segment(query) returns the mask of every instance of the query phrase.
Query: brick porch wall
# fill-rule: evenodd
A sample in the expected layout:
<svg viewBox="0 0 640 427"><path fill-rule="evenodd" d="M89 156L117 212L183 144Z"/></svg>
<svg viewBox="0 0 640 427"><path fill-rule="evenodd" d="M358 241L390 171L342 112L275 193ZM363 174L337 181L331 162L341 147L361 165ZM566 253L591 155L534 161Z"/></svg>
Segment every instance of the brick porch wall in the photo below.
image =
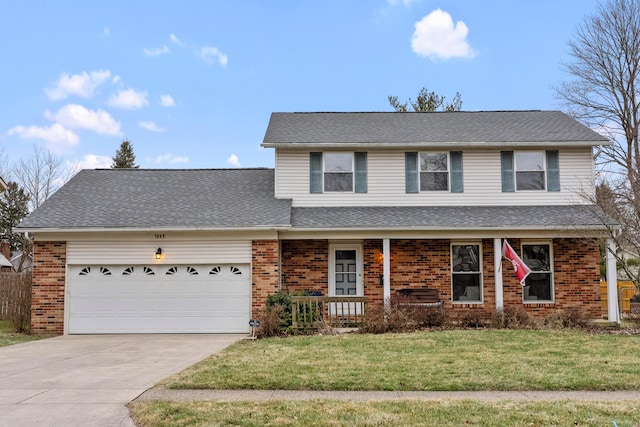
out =
<svg viewBox="0 0 640 427"><path fill-rule="evenodd" d="M256 317L259 310L265 306L267 297L279 290L279 242L276 240L257 240L252 242L252 318Z"/></svg>
<svg viewBox="0 0 640 427"><path fill-rule="evenodd" d="M323 295L328 295L328 240L283 240L281 244L282 252L282 284L283 290L287 290L291 293L296 292L300 292L305 290L322 292Z"/></svg>
<svg viewBox="0 0 640 427"><path fill-rule="evenodd" d="M450 239L399 240L391 239L391 295L401 288L426 286L436 289L445 303L445 309L452 318L458 318L472 310L477 311L484 316L490 316L495 310L495 283L493 239L482 239L483 271L483 304L451 303ZM599 249L597 239L553 239L555 303L523 304L521 286L515 277L510 263L504 259L502 267L504 307L522 307L532 315L540 317L547 315L553 311L579 307L593 318L600 318L603 314L600 303L599 284ZM296 240L282 242L282 260L283 282L287 283L290 292L309 290L328 294L328 240ZM382 239L364 239L363 244L364 278L364 292L371 306L381 306L384 301L380 277L383 273L382 250ZM510 244L520 253L520 240L511 238Z"/></svg>
<svg viewBox="0 0 640 427"><path fill-rule="evenodd" d="M517 280L509 261L503 260L503 290L505 307L519 305L532 315L545 316L554 311L574 308L578 308L586 312L590 318L597 319L607 314L601 310L600 293L599 245L597 239L573 238L553 240L554 285L555 302L551 304L539 303L541 304L522 303L522 287ZM508 241L521 257L521 241L517 239Z"/></svg>
<svg viewBox="0 0 640 427"><path fill-rule="evenodd" d="M31 334L54 335L62 335L64 331L64 310L66 255L66 242L34 242L33 254L34 259L32 281L31 330Z"/></svg>

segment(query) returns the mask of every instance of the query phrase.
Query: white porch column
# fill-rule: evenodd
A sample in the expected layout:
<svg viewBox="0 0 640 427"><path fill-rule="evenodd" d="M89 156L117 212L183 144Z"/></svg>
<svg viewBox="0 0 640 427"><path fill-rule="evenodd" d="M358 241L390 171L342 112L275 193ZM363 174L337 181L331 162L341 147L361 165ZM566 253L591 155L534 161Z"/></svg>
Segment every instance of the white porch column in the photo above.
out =
<svg viewBox="0 0 640 427"><path fill-rule="evenodd" d="M608 321L613 322L620 323L620 317L617 286L617 269L615 253L617 249L616 244L614 239L610 238L607 241L607 253L606 260L607 282L608 315Z"/></svg>
<svg viewBox="0 0 640 427"><path fill-rule="evenodd" d="M390 303L390 254L391 256L390 247L390 239L386 238L383 241L383 294L385 307L388 308Z"/></svg>
<svg viewBox="0 0 640 427"><path fill-rule="evenodd" d="M502 262L502 238L494 238L494 268L495 290L495 298L496 310L499 311L503 310L504 306L503 289L503 279L501 266Z"/></svg>

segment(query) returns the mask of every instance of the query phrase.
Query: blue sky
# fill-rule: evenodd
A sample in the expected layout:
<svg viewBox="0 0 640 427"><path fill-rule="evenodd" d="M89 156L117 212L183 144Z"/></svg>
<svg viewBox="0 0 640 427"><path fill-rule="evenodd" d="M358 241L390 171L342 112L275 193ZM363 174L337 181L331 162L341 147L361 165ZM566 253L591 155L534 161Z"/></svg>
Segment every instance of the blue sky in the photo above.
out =
<svg viewBox="0 0 640 427"><path fill-rule="evenodd" d="M35 144L60 156L68 166L84 168L108 167L123 138L132 141L139 165L145 168L205 168L273 166L273 151L260 146L271 112L316 111L391 111L386 97L414 98L423 86L450 99L460 91L464 110L562 109L551 88L568 77L559 64L569 61L567 43L586 14L597 13L597 0L367 0L119 1L39 1L2 2L0 17L0 55L3 65L0 70L0 148L10 163L31 156Z"/></svg>

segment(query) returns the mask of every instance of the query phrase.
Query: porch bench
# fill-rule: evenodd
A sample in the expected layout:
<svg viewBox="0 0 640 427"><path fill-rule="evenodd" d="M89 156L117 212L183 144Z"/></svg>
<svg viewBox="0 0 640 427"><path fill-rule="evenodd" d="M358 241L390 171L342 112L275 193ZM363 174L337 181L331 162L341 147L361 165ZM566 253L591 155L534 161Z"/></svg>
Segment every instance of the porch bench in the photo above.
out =
<svg viewBox="0 0 640 427"><path fill-rule="evenodd" d="M403 306L411 306L432 307L441 308L445 302L440 299L438 291L435 289L427 287L423 287L419 288L410 288L400 289L395 292L398 297L398 305Z"/></svg>

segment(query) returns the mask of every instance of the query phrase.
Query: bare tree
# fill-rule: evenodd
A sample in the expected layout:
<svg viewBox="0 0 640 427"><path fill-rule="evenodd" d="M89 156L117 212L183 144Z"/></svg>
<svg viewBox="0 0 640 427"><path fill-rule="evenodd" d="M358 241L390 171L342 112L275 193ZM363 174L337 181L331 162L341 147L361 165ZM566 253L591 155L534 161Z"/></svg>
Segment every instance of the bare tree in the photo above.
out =
<svg viewBox="0 0 640 427"><path fill-rule="evenodd" d="M600 4L597 13L586 17L569 44L572 61L562 65L571 78L556 88L556 94L566 105L570 114L588 126L607 134L611 141L611 145L600 149L596 156L599 175L603 179L598 186L595 200L605 212L620 224L610 228L610 236L615 239L622 250L617 253L618 263L639 286L639 276L628 269L628 252L640 256L640 150L638 135L640 123L640 39L640 0L607 0Z"/></svg>
<svg viewBox="0 0 640 427"><path fill-rule="evenodd" d="M62 178L63 172L62 159L50 152L34 144L34 152L32 157L26 160L20 160L14 168L14 175L30 198L30 210L34 210L38 207L46 200L64 183Z"/></svg>

